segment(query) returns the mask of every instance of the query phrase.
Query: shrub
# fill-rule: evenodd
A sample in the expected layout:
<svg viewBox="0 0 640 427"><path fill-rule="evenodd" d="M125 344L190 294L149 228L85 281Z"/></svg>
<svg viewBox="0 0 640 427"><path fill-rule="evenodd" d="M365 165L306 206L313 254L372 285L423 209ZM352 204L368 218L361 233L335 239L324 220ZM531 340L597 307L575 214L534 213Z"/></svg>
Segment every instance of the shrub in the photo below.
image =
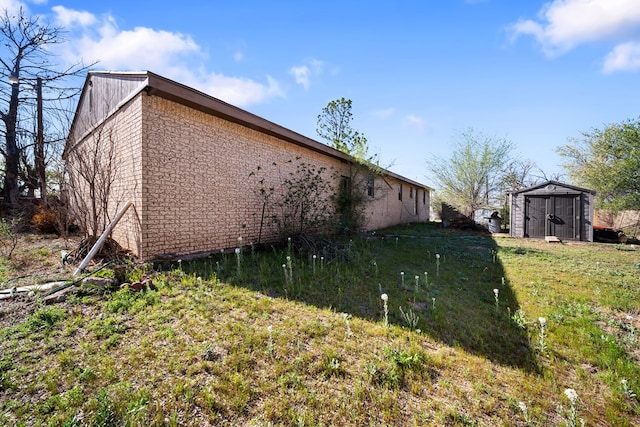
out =
<svg viewBox="0 0 640 427"><path fill-rule="evenodd" d="M18 231L20 219L18 218L13 218L8 220L5 218L0 218L0 244L2 251L1 250L2 255L9 259L10 259L17 245L18 241Z"/></svg>
<svg viewBox="0 0 640 427"><path fill-rule="evenodd" d="M42 233L58 233L58 216L55 211L55 210L47 206L40 204L37 208L32 218L32 224L36 230Z"/></svg>

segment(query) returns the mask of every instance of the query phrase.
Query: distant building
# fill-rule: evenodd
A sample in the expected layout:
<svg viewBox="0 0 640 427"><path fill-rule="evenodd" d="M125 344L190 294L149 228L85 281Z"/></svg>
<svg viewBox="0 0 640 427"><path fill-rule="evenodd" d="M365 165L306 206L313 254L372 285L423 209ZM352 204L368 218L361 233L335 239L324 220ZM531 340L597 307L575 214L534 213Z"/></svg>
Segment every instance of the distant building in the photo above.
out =
<svg viewBox="0 0 640 427"><path fill-rule="evenodd" d="M86 79L65 149L66 161L85 155L113 149L114 176L110 186L106 216L96 219L104 223L113 217L118 209L129 202L134 203L113 231L112 237L143 260L191 255L235 248L241 236L244 244L273 241L277 237L273 227L265 227L263 202L256 194L256 184L250 178L251 171L277 163L280 171L266 176L266 184L279 185L283 175L295 170L294 159L335 171L337 187L341 176L348 176L350 157L344 153L191 88L149 72L90 72ZM401 223L429 221L430 188L386 170L368 189L370 200L366 210L366 229L376 229ZM82 199L85 204L92 199L87 186Z"/></svg>
<svg viewBox="0 0 640 427"><path fill-rule="evenodd" d="M511 193L510 232L511 237L546 238L555 238L562 240L593 241L594 195L595 191L553 181L549 181Z"/></svg>

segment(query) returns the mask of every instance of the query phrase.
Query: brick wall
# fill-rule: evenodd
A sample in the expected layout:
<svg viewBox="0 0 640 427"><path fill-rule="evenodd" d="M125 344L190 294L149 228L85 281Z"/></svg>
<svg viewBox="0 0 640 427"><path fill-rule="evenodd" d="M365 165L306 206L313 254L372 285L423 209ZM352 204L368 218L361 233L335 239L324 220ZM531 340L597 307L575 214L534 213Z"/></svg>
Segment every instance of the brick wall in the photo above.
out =
<svg viewBox="0 0 640 427"><path fill-rule="evenodd" d="M75 215L84 217L85 221L91 216L92 202L88 189L87 180L98 174L105 176L108 169L112 170L113 178L99 181L98 192L107 195L95 199L98 206L106 199L106 216L100 215L99 231L103 229L115 216L118 210L130 201L134 203L134 207L130 208L113 230L112 237L122 246L136 255L140 253L141 235L140 211L142 206L141 187L142 146L141 141L141 99L136 99L124 106L119 113L110 117L75 146L68 155L68 161L72 163L70 169L78 168L78 155L86 161L82 169L92 175L77 180L79 191L82 195L79 199L71 198ZM95 146L99 147L98 155L93 155ZM110 186L105 184L111 182Z"/></svg>
<svg viewBox="0 0 640 427"><path fill-rule="evenodd" d="M343 161L204 113L162 98L141 93L105 121L100 132L92 132L75 150L89 150L94 143L113 148L116 175L111 188L108 206L109 218L113 218L118 210L130 200L134 204L114 229L112 235L122 246L145 260L165 255L178 256L236 248L240 236L244 244L273 241L278 236L278 229L269 219L270 215L279 213L264 210L264 199L258 193L259 188L279 187L284 179L302 162L326 169L322 177L337 189L341 175L349 175L348 167ZM375 178L374 193L366 207L367 229L376 229L399 223L429 220L429 196L423 189L389 176ZM327 194L317 196L330 203ZM402 200L399 200L399 187L402 183Z"/></svg>
<svg viewBox="0 0 640 427"><path fill-rule="evenodd" d="M401 223L422 222L429 221L430 193L423 188L417 187L406 182L390 177L375 177L374 195L367 207L367 215L368 219L367 226L368 229L378 229ZM400 201L400 189L403 193Z"/></svg>
<svg viewBox="0 0 640 427"><path fill-rule="evenodd" d="M347 173L345 164L341 161L279 139L155 96L140 95L142 102L142 198L138 212L141 216L142 232L140 254L144 259L164 255L179 255L233 248L238 245L238 237L242 237L244 245L258 241L260 234L263 242L274 238L274 230L262 216L263 201L255 192L259 186L250 173L261 166L261 176L276 187L284 175L295 170L296 160L326 167L334 177ZM369 219L367 227L372 229L403 222L428 221L429 198L423 203L423 190L403 184L403 201L398 200L398 179L388 178L376 178L376 193L367 209ZM418 197L417 213L414 207Z"/></svg>

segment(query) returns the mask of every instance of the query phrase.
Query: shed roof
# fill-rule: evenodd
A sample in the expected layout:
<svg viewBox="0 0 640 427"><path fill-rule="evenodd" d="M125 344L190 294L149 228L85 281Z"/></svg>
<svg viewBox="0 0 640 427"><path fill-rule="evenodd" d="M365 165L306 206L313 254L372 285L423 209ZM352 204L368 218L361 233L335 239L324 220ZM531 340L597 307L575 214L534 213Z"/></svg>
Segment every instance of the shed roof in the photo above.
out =
<svg viewBox="0 0 640 427"><path fill-rule="evenodd" d="M91 71L87 75L83 88L76 114L72 123L69 135L73 135L77 124L78 112L81 108L85 93L91 85L91 77L96 76L111 78L124 78L140 82L130 94L120 101L115 110L119 109L138 94L144 91L148 94L158 96L203 112L278 138L346 162L352 161L353 157L322 143L307 137L207 94L149 71L124 72L118 71ZM422 188L431 190L430 187L385 169L384 174Z"/></svg>
<svg viewBox="0 0 640 427"><path fill-rule="evenodd" d="M596 194L595 190L588 189L568 184L567 184L552 180L551 180L538 184L516 191L511 192L511 194L518 194L537 190L542 189L548 186L558 186L582 193L583 192L587 192L592 194Z"/></svg>

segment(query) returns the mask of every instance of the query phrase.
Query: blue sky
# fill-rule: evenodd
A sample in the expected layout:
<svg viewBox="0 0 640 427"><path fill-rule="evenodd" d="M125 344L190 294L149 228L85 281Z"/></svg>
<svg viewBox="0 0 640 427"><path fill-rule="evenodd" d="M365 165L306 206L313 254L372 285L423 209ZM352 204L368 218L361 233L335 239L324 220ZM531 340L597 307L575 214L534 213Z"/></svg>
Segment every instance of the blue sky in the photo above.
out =
<svg viewBox="0 0 640 427"><path fill-rule="evenodd" d="M426 161L431 156L449 157L457 133L470 128L489 136L510 139L516 147L514 154L534 162L548 176L564 173L555 148L593 128L640 116L640 2L636 0L591 0L515 1L511 0L301 1L221 1L139 2L125 1L93 2L69 0L56 2L0 0L0 7L12 9L20 5L67 30L68 42L58 50L60 63L100 61L94 69L123 70L148 70L194 87L304 135L316 139L316 117L329 101L342 97L353 100L354 127L367 137L371 148L393 171L430 186Z"/></svg>

